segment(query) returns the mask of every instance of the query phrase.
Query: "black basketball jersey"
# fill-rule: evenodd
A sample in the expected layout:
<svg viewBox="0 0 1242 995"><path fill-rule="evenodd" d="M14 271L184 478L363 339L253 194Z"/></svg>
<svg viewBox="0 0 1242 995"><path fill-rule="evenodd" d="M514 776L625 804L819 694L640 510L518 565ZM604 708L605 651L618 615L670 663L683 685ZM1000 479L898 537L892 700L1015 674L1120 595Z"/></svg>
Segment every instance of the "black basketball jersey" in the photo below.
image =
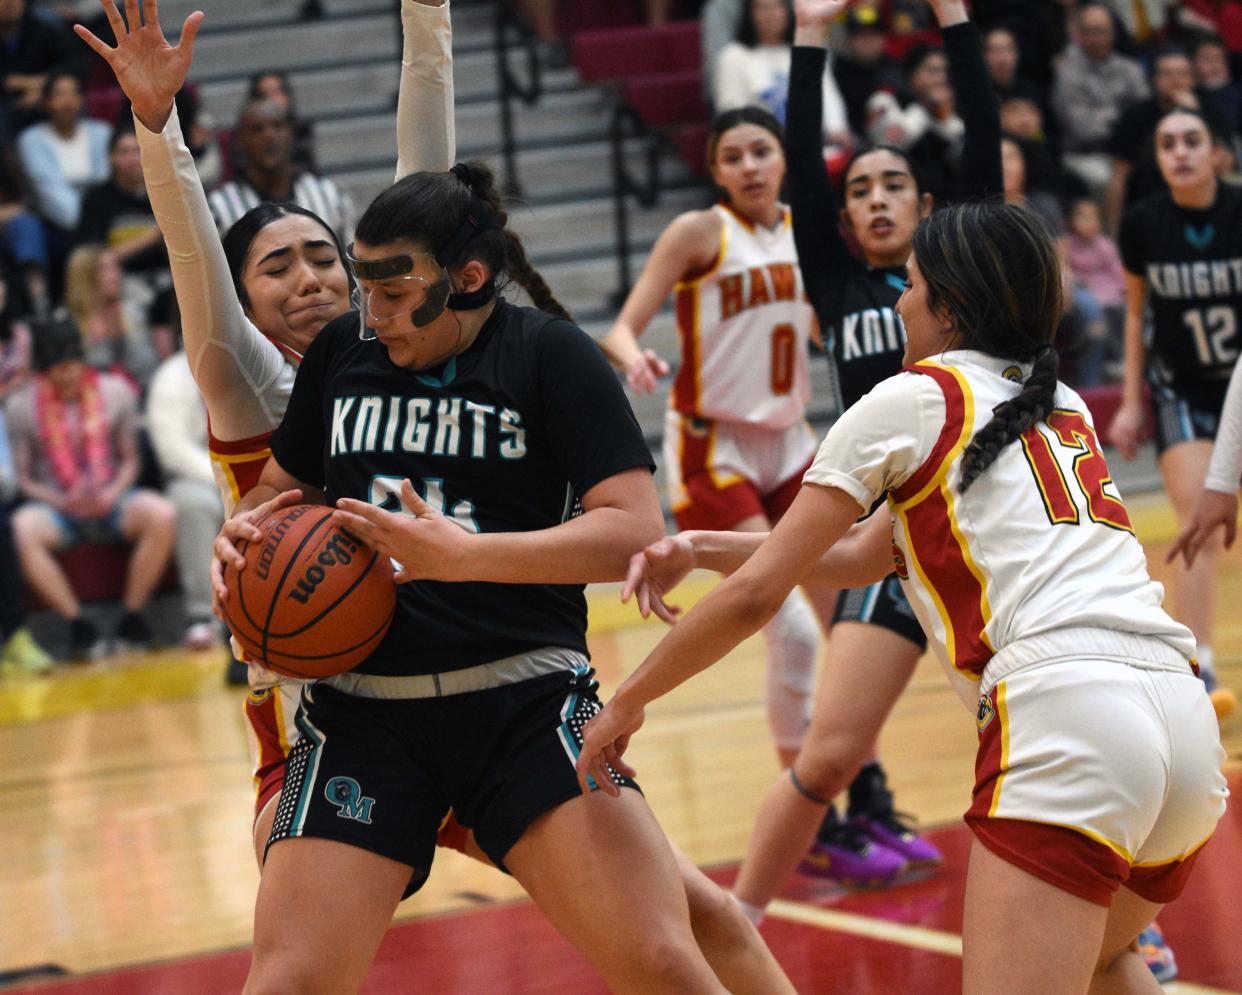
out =
<svg viewBox="0 0 1242 995"><path fill-rule="evenodd" d="M1167 191L1152 194L1136 203L1124 216L1119 238L1119 250L1126 270L1147 280L1153 328L1149 351L1148 375L1155 385L1171 387L1179 394L1208 407L1219 408L1239 350L1239 307L1242 303L1242 190L1221 182L1214 204L1208 210L1189 210L1178 206Z"/></svg>
<svg viewBox="0 0 1242 995"><path fill-rule="evenodd" d="M302 360L284 420L270 442L279 465L301 481L325 488L329 503L346 496L398 511L401 480L408 477L426 502L471 532L531 531L553 527L581 511L579 497L610 476L637 467L653 468L651 456L619 381L594 342L573 323L499 301L473 345L433 373L411 371L394 365L381 342L359 340L357 312L337 318L320 333ZM545 645L585 651L586 608L582 585L411 582L400 586L393 626L375 653L357 669L368 674L419 674L457 670Z"/></svg>
<svg viewBox="0 0 1242 995"><path fill-rule="evenodd" d="M894 308L906 281L905 267L873 268L856 259L837 228L840 207L822 158L822 80L827 56L823 47L793 47L785 142L794 233L804 282L833 357L842 404L846 409L879 383L901 371L906 332ZM1000 156L1000 123L995 94L984 64L978 32L968 21L947 28L942 32L959 113L966 126L961 162L962 195L986 198L1003 190Z"/></svg>

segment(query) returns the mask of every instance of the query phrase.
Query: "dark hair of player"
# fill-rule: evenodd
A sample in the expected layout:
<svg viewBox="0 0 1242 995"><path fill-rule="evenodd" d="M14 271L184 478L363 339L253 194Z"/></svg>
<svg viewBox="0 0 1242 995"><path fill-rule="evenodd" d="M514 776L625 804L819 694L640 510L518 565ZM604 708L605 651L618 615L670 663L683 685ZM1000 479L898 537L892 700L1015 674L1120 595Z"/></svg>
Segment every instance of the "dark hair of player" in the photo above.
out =
<svg viewBox="0 0 1242 995"><path fill-rule="evenodd" d="M482 162L471 162L448 173L419 172L408 175L376 197L356 225L355 240L372 246L404 241L418 245L422 251L435 252L448 243L465 222L475 196L489 207L494 224L469 240L455 257L441 260L446 269L454 269L473 259L482 263L494 277L505 274L524 289L537 309L571 320L570 315L553 294L543 277L531 266L520 238L506 227L508 218L490 168Z"/></svg>
<svg viewBox="0 0 1242 995"><path fill-rule="evenodd" d="M1023 208L981 201L950 206L934 213L920 224L914 236L913 254L927 284L929 309L949 314L966 347L999 358L1035 362L1020 394L996 408L990 421L975 435L963 455L961 489L965 491L1003 449L1051 411L1057 382L1058 356L1051 343L1062 311L1061 267L1054 241L1041 219Z"/></svg>

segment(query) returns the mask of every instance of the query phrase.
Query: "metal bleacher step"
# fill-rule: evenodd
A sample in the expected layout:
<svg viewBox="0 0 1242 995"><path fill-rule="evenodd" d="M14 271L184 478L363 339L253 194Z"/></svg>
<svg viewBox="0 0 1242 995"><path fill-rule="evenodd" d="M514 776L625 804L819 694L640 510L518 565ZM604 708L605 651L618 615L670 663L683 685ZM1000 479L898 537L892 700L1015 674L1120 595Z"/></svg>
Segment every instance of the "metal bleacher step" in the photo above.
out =
<svg viewBox="0 0 1242 995"><path fill-rule="evenodd" d="M390 111L382 114L359 114L317 122L315 132L318 159L323 172L335 176L351 168L382 169L395 160L395 115ZM571 146L583 141L599 142L604 135L603 96L588 90L547 95L537 107L516 106L515 127L523 147ZM498 152L500 143L498 104L490 102L457 107L456 116L457 143L461 152L478 156Z"/></svg>
<svg viewBox="0 0 1242 995"><path fill-rule="evenodd" d="M350 116L359 113L389 113L395 108L394 100L398 84L398 65L394 59L329 67L321 65L295 70L289 73L290 87L296 95L298 114L314 119ZM484 51L455 56L455 96L458 107L479 102L495 102L498 90L494 52ZM201 101L220 125L231 126L247 94L249 73L210 80L199 85ZM581 86L574 73L567 69L543 74L542 83L548 93L563 92Z"/></svg>

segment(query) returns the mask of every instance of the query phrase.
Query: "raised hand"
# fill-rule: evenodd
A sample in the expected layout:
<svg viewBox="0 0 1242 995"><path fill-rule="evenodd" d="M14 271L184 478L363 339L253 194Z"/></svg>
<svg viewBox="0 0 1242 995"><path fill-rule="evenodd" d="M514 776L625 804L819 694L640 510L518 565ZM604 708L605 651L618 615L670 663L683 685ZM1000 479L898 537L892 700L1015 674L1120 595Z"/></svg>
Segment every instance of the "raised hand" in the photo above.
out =
<svg viewBox="0 0 1242 995"><path fill-rule="evenodd" d="M109 64L119 84L131 102L135 115L149 131L160 132L168 120L176 93L181 89L191 65L193 45L204 15L201 11L194 11L184 21L178 46L172 47L167 41L160 26L156 0L144 0L140 21L138 0L125 0L125 20L121 16L113 0L100 0L114 34L117 46L110 47L82 25L74 24L74 30L81 39Z"/></svg>

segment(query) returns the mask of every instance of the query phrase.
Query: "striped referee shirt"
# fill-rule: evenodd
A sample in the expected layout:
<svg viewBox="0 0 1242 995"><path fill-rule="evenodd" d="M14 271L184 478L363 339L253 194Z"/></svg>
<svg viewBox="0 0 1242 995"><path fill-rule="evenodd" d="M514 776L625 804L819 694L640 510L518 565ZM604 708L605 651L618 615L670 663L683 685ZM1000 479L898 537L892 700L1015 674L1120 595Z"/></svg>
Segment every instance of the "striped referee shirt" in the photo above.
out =
<svg viewBox="0 0 1242 995"><path fill-rule="evenodd" d="M344 245L352 242L355 216L352 200L333 180L303 171L293 182L291 197L283 199L313 212L330 225ZM233 224L244 214L269 198L262 197L245 179L236 179L223 184L208 196L209 206L222 239Z"/></svg>

